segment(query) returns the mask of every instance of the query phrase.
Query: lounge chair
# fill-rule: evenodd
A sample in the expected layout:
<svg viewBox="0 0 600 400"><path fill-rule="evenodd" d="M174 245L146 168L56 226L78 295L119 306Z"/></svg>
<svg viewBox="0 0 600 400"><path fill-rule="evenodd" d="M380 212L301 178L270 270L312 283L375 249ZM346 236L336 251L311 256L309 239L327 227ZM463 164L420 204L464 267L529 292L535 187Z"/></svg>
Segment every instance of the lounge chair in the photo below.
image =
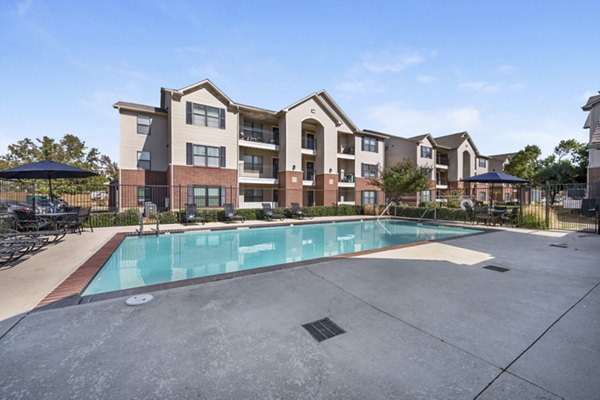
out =
<svg viewBox="0 0 600 400"><path fill-rule="evenodd" d="M264 218L269 221L273 220L273 218L279 219L283 221L285 217L284 214L275 212L272 208L270 203L262 203L263 213Z"/></svg>
<svg viewBox="0 0 600 400"><path fill-rule="evenodd" d="M183 223L185 224L201 222L203 226L206 222L206 218L199 215L198 214L197 205L195 204L187 204L184 206L186 206Z"/></svg>
<svg viewBox="0 0 600 400"><path fill-rule="evenodd" d="M475 215L473 207L468 202L464 202L463 205L465 212L465 222L475 222Z"/></svg>
<svg viewBox="0 0 600 400"><path fill-rule="evenodd" d="M291 203L291 213L293 217L298 217L296 218L302 219L306 216L311 219L314 217L311 213L307 212L299 206L299 203Z"/></svg>
<svg viewBox="0 0 600 400"><path fill-rule="evenodd" d="M0 264L2 264L17 260L30 252L39 250L48 243L48 237L40 237L5 228L0 228Z"/></svg>
<svg viewBox="0 0 600 400"><path fill-rule="evenodd" d="M242 222L240 223L245 223L245 218L237 214L234 208L232 203L226 203L222 206L224 207L224 212L225 220L226 222L237 221L235 220Z"/></svg>

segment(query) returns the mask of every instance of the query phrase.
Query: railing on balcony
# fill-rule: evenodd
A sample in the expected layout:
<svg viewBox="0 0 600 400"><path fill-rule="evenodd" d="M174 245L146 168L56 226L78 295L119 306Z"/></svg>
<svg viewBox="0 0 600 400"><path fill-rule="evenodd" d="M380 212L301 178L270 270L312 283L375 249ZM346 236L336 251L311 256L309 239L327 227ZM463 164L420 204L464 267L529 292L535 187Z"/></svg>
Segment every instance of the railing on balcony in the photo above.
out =
<svg viewBox="0 0 600 400"><path fill-rule="evenodd" d="M446 179L439 179L436 181L436 185L441 186L447 186L448 184L448 180Z"/></svg>
<svg viewBox="0 0 600 400"><path fill-rule="evenodd" d="M355 176L353 172L344 173L340 172L339 174L340 178L339 177L339 182L354 183L355 181Z"/></svg>
<svg viewBox="0 0 600 400"><path fill-rule="evenodd" d="M274 169L271 165L250 164L246 164L242 161L243 162L239 162L239 177L253 178L274 179L278 179L278 170Z"/></svg>
<svg viewBox="0 0 600 400"><path fill-rule="evenodd" d="M240 140L251 142L255 142L279 145L279 134L264 130L250 129L245 129L240 132Z"/></svg>
<svg viewBox="0 0 600 400"><path fill-rule="evenodd" d="M341 154L355 155L355 151L354 146L350 146L342 144L341 144L338 152Z"/></svg>
<svg viewBox="0 0 600 400"><path fill-rule="evenodd" d="M436 158L436 164L441 165L449 166L449 161L448 157L438 155Z"/></svg>
<svg viewBox="0 0 600 400"><path fill-rule="evenodd" d="M301 142L302 149L315 150L317 150L317 144L316 139L309 137L304 136L303 138L302 136L302 144Z"/></svg>

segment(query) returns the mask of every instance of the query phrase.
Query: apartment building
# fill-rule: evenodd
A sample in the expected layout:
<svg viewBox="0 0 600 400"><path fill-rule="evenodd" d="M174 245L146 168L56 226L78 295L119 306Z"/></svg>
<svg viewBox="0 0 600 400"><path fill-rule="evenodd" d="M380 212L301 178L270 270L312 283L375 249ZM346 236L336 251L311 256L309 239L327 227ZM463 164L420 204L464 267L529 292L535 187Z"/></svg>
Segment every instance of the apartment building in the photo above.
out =
<svg viewBox="0 0 600 400"><path fill-rule="evenodd" d="M417 194L416 202L429 201L442 198L451 191L459 190L469 192L472 197L480 201L489 201L489 185L482 183L471 184L463 182L461 179L495 170L502 171L511 154L499 155L494 158L481 155L469 133L465 131L437 137L427 134L406 138L387 135L385 161L387 166L408 158L415 165L429 168L431 172L431 178L430 189ZM506 190L506 194L501 194L502 200L511 200L511 190Z"/></svg>
<svg viewBox="0 0 600 400"><path fill-rule="evenodd" d="M314 93L278 111L269 110L234 102L208 79L180 89L161 88L160 107L118 101L113 105L120 113L120 185L136 188L136 196L118 195L121 208L143 205L146 200L165 208L177 209L188 203L195 203L201 207L217 207L230 201L238 207L259 208L261 203L270 202L273 206L289 207L293 201L305 205L366 204L382 204L385 196L369 182L377 177L384 163L384 143L388 135L360 130L343 111L325 90Z"/></svg>
<svg viewBox="0 0 600 400"><path fill-rule="evenodd" d="M589 97L587 102L582 108L583 111L588 112L587 118L583 127L585 129L589 129L589 140L588 144L589 154L589 158L587 178L588 193L588 197L592 198L596 198L600 197L600 94Z"/></svg>

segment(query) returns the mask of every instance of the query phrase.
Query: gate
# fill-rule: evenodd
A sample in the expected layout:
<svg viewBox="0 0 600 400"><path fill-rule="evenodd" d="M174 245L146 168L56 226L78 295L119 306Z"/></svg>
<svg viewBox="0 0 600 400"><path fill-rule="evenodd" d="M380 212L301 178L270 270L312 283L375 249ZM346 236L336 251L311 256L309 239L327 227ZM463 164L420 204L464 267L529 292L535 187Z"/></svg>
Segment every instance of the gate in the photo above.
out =
<svg viewBox="0 0 600 400"><path fill-rule="evenodd" d="M599 187L597 188L588 188L586 184L545 184L543 191L539 192L540 197L538 201L544 206L545 220L549 229L589 232L594 233L598 233L598 225L600 200L599 196L600 192L600 183L596 183Z"/></svg>

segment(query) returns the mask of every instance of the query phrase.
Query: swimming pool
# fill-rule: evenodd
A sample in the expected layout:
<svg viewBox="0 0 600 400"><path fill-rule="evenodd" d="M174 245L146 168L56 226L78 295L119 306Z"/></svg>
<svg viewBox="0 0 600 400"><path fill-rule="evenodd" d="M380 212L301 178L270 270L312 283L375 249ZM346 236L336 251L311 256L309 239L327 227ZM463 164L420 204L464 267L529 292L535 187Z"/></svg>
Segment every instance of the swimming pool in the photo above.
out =
<svg viewBox="0 0 600 400"><path fill-rule="evenodd" d="M294 225L264 228L248 228L213 231L200 231L156 236L126 237L83 292L82 296L133 288L245 270L383 248L422 241L443 239L482 232L478 230L455 227L430 225L394 220L367 220L343 222Z"/></svg>

